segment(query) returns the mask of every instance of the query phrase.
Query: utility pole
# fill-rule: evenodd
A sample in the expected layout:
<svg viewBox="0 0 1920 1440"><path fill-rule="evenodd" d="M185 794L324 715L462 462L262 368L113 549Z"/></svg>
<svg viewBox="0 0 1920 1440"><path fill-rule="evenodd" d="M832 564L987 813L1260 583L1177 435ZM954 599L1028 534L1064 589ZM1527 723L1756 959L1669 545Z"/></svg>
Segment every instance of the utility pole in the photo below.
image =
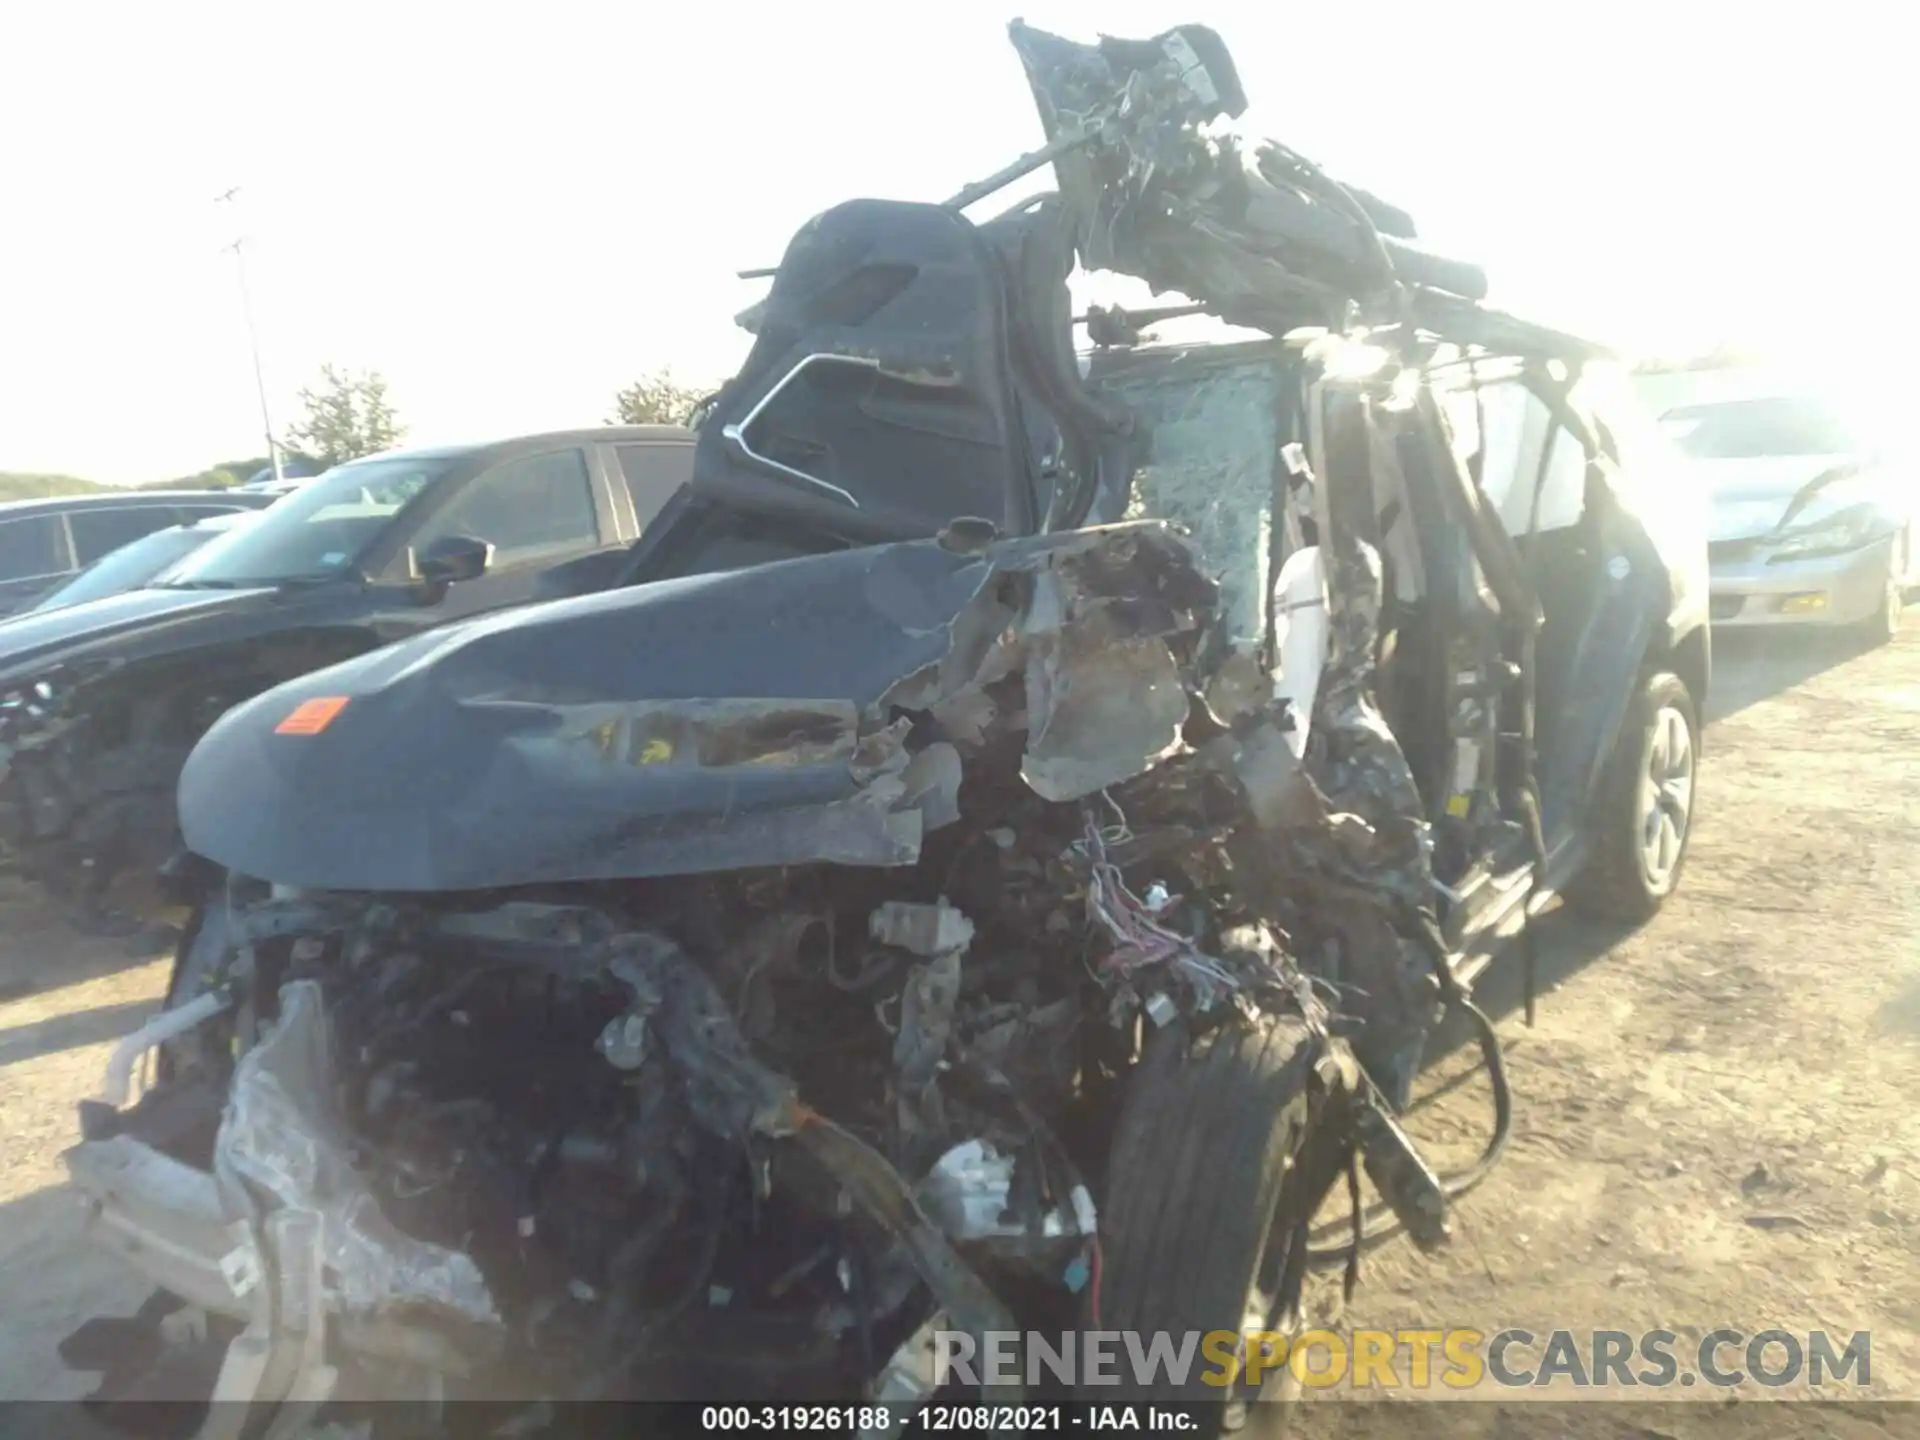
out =
<svg viewBox="0 0 1920 1440"><path fill-rule="evenodd" d="M284 479L280 448L275 438L270 416L261 361L257 332L243 252L245 237L239 235L227 248L234 254L249 341L263 428L275 482L280 483ZM236 187L217 197L215 203L232 203L240 190Z"/></svg>

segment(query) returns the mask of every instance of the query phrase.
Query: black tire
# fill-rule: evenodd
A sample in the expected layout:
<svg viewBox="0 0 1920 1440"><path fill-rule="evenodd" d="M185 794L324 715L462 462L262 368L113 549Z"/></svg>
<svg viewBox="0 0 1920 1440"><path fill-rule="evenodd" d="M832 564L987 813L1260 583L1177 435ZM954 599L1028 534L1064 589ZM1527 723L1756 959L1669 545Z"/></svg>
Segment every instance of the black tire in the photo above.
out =
<svg viewBox="0 0 1920 1440"><path fill-rule="evenodd" d="M1882 602L1877 612L1859 623L1858 630L1863 642L1875 648L1891 643L1900 633L1906 601L1905 588L1898 582L1896 565L1890 564Z"/></svg>
<svg viewBox="0 0 1920 1440"><path fill-rule="evenodd" d="M1285 1235L1303 1203L1313 1203L1296 1161L1309 1130L1309 1080L1316 1047L1300 1022L1281 1018L1259 1027L1228 1025L1188 1047L1164 1031L1134 1077L1116 1135L1101 1226L1103 1269L1099 1314L1086 1317L1101 1329L1139 1332L1143 1344L1162 1331L1178 1346L1187 1333L1243 1332L1248 1298L1268 1252L1270 1235ZM1197 1350L1184 1385L1170 1385L1160 1373L1144 1392L1126 1374L1122 1387L1086 1386L1084 1398L1202 1402L1203 1436L1220 1434L1234 1392L1201 1381L1219 1368Z"/></svg>
<svg viewBox="0 0 1920 1440"><path fill-rule="evenodd" d="M1629 708L1595 801L1593 854L1566 894L1569 903L1592 916L1639 924L1651 918L1677 885L1685 863L1696 806L1691 795L1680 834L1678 856L1663 874L1653 874L1641 843L1646 822L1642 788L1653 757L1656 723L1665 711L1677 712L1684 720L1690 752L1696 762L1701 750L1698 710L1682 679L1669 671L1645 674Z"/></svg>

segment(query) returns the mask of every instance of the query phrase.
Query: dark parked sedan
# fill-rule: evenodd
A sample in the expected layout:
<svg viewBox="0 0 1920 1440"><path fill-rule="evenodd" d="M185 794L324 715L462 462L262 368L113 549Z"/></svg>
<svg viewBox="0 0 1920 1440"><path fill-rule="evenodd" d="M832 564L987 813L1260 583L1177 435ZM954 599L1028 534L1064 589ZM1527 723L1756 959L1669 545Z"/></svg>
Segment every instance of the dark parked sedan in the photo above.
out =
<svg viewBox="0 0 1920 1440"><path fill-rule="evenodd" d="M281 681L429 628L504 608L598 589L620 571L629 547L692 469L692 435L674 427L626 427L523 437L494 443L384 453L337 466L284 497L253 497L272 508L204 545L154 584L0 622L0 841L29 872L58 885L80 878L95 898L117 871L164 858L172 846L174 790L180 766L203 731L230 706Z"/></svg>
<svg viewBox="0 0 1920 1440"><path fill-rule="evenodd" d="M18 610L92 563L123 546L153 532L214 515L265 508L276 496L228 491L131 491L54 497L0 504L0 615Z"/></svg>
<svg viewBox="0 0 1920 1440"><path fill-rule="evenodd" d="M31 605L25 613L40 613L90 601L164 581L165 576L210 540L252 520L258 511L240 510L158 530L113 551L82 570Z"/></svg>

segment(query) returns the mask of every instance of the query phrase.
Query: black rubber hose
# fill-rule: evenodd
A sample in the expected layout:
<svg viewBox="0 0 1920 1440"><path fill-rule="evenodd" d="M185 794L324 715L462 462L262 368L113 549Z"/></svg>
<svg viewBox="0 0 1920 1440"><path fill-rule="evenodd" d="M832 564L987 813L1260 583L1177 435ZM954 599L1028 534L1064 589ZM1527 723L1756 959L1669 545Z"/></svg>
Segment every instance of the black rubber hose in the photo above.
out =
<svg viewBox="0 0 1920 1440"><path fill-rule="evenodd" d="M1511 1134L1512 1096L1499 1037L1491 1019L1469 999L1462 995L1454 997L1450 1007L1465 1014L1474 1028L1493 1095L1494 1119L1492 1134L1480 1157L1464 1171L1441 1177L1441 1190L1449 1201L1465 1195L1487 1178L1506 1148ZM1392 1215L1390 1207L1381 1203L1362 1215L1366 1250L1400 1234L1405 1227L1398 1221L1378 1230L1372 1228L1372 1221ZM1348 1262L1355 1250L1351 1241L1330 1245L1313 1246L1309 1234L1308 1260L1316 1266Z"/></svg>

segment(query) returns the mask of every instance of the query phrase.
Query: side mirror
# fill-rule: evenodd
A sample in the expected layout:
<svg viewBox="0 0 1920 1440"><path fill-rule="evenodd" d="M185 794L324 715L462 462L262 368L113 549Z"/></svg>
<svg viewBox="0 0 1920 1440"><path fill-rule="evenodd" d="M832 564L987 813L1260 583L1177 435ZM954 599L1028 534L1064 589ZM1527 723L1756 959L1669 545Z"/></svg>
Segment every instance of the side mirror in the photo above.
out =
<svg viewBox="0 0 1920 1440"><path fill-rule="evenodd" d="M454 534L443 536L433 541L415 556L415 568L420 580L430 585L445 585L474 579L484 575L490 564L495 549L489 542L467 535Z"/></svg>

